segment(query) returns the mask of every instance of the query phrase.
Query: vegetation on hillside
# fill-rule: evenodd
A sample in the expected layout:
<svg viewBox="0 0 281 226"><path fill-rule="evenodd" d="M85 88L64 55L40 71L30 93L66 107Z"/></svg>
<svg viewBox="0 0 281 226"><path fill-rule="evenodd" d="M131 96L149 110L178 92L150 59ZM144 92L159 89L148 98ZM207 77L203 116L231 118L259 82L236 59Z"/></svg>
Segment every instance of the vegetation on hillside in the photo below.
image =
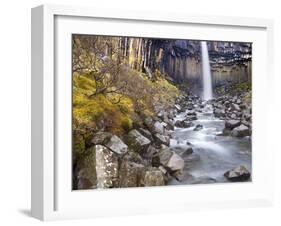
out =
<svg viewBox="0 0 281 226"><path fill-rule="evenodd" d="M122 57L119 49L114 45L116 40L112 39L101 38L94 36L74 36L73 43L73 132L74 154L78 155L84 152L87 146L87 142L91 138L92 134L98 131L107 131L120 136L125 134L134 127L142 123L143 119L148 116L154 116L159 109L173 105L175 99L179 92L177 88L166 80L164 75L157 70L152 73L152 78L149 74L131 68Z"/></svg>

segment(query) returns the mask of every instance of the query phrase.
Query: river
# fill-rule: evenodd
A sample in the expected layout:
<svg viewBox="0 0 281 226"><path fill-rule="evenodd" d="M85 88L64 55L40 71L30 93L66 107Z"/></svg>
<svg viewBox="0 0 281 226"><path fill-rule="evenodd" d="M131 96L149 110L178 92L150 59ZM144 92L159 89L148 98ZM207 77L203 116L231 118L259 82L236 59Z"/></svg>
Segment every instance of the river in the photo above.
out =
<svg viewBox="0 0 281 226"><path fill-rule="evenodd" d="M212 106L207 103L201 112L197 112L197 120L193 121L195 126L188 128L177 128L171 133L172 137L170 146L187 146L186 144L192 145L193 153L184 157L185 163L185 167L184 172L186 176L182 181L178 181L175 179L170 180L170 184L174 185L179 184L188 184L217 183L228 182L226 178L222 175L227 171L239 165L243 165L251 172L252 167L251 164L251 142L249 137L239 138L228 136L219 136L224 128L224 121L214 117ZM177 114L173 121L183 120L188 110L187 111ZM203 125L203 129L198 131L193 130L197 124Z"/></svg>

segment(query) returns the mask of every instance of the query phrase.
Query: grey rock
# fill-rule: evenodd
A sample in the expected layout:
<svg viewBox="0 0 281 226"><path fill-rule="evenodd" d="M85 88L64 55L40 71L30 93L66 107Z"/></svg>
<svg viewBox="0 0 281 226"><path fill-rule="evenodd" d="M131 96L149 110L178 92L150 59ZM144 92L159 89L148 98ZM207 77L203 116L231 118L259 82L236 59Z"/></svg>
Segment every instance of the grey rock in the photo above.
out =
<svg viewBox="0 0 281 226"><path fill-rule="evenodd" d="M175 122L175 126L181 128L188 128L194 126L194 123L193 122L182 120L184 121L178 120Z"/></svg>
<svg viewBox="0 0 281 226"><path fill-rule="evenodd" d="M164 128L163 124L157 121L153 124L153 132L155 133L164 134Z"/></svg>
<svg viewBox="0 0 281 226"><path fill-rule="evenodd" d="M241 110L238 104L232 103L230 106L232 110L240 111Z"/></svg>
<svg viewBox="0 0 281 226"><path fill-rule="evenodd" d="M226 172L224 175L229 181L236 182L240 182L249 180L251 175L247 168L244 166L238 166Z"/></svg>
<svg viewBox="0 0 281 226"><path fill-rule="evenodd" d="M235 137L242 137L249 136L250 134L250 132L249 127L246 126L242 124L243 125L241 125L237 127L232 130L231 135Z"/></svg>
<svg viewBox="0 0 281 226"><path fill-rule="evenodd" d="M118 187L119 179L118 177L119 171L118 155L106 147L101 145L95 145L94 148L96 155L96 167L97 183L97 187L100 188L107 188Z"/></svg>
<svg viewBox="0 0 281 226"><path fill-rule="evenodd" d="M95 188L97 185L97 181L96 162L96 154L95 147L90 147L92 148L87 149L85 153L84 154L83 158L79 159L77 163L77 171L78 169L77 178L78 180L77 189L86 189Z"/></svg>
<svg viewBox="0 0 281 226"><path fill-rule="evenodd" d="M153 141L153 137L150 131L143 128L138 129L138 131L144 136L151 141Z"/></svg>
<svg viewBox="0 0 281 226"><path fill-rule="evenodd" d="M184 161L178 154L174 153L173 153L168 162L166 166L168 168L172 171L174 171L183 170L183 169L185 165Z"/></svg>
<svg viewBox="0 0 281 226"><path fill-rule="evenodd" d="M144 169L144 165L139 164L132 162L126 161L122 161L119 171L120 171L119 180L119 187L136 187L140 186L142 173Z"/></svg>
<svg viewBox="0 0 281 226"><path fill-rule="evenodd" d="M234 128L240 125L242 123L238 120L229 120L225 121L225 128L232 130Z"/></svg>
<svg viewBox="0 0 281 226"><path fill-rule="evenodd" d="M112 134L108 132L97 132L99 133L95 133L91 141L92 144L96 145L101 144L99 145L103 145L108 142L113 135L114 134Z"/></svg>
<svg viewBox="0 0 281 226"><path fill-rule="evenodd" d="M170 159L173 154L173 153L169 148L165 146L166 147L162 147L159 152L158 154L159 162L162 165L166 166L168 163Z"/></svg>
<svg viewBox="0 0 281 226"><path fill-rule="evenodd" d="M140 153L141 153L145 152L151 143L151 141L135 129L129 132L127 138L127 143L131 149L132 148L135 152L136 151Z"/></svg>
<svg viewBox="0 0 281 226"><path fill-rule="evenodd" d="M214 112L214 116L220 118L221 117L225 117L225 111L220 109L215 109Z"/></svg>
<svg viewBox="0 0 281 226"><path fill-rule="evenodd" d="M164 186L165 184L165 178L163 173L160 169L152 167L145 170L142 176L141 185L146 187L149 186Z"/></svg>
<svg viewBox="0 0 281 226"><path fill-rule="evenodd" d="M170 142L170 137L165 135L162 135L157 133L157 134L154 135L156 145L161 146L159 145L163 144L167 146L169 146Z"/></svg>
<svg viewBox="0 0 281 226"><path fill-rule="evenodd" d="M193 121L198 119L196 115L191 115L189 116L188 116L184 119L187 121Z"/></svg>
<svg viewBox="0 0 281 226"><path fill-rule="evenodd" d="M182 157L189 155L193 153L193 150L191 146L187 144L185 145L179 145L171 147L170 148L171 151L175 152L181 156Z"/></svg>
<svg viewBox="0 0 281 226"><path fill-rule="evenodd" d="M122 155L123 155L128 152L128 147L118 136L114 135L110 138L110 140L104 145L108 148L117 154Z"/></svg>
<svg viewBox="0 0 281 226"><path fill-rule="evenodd" d="M203 129L203 125L198 124L198 126L197 124L193 130L195 131L199 131Z"/></svg>

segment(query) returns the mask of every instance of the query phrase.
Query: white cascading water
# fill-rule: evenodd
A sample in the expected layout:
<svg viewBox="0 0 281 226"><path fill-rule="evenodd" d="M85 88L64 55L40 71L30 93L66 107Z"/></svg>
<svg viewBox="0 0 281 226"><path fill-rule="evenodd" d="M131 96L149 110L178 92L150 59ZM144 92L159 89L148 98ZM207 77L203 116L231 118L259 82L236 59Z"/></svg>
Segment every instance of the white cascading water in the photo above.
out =
<svg viewBox="0 0 281 226"><path fill-rule="evenodd" d="M202 61L203 80L203 98L204 100L208 100L212 99L213 96L212 91L212 82L210 66L209 59L208 49L206 41L201 41L201 45Z"/></svg>

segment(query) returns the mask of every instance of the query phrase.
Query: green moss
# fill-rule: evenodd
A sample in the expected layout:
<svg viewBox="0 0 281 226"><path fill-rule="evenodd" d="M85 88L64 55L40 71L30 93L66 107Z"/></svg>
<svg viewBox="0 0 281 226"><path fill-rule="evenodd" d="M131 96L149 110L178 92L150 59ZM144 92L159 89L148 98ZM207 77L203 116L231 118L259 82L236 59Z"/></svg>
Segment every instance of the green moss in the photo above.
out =
<svg viewBox="0 0 281 226"><path fill-rule="evenodd" d="M244 83L239 83L234 86L233 90L236 92L241 92L250 91L251 89L251 83L249 82L242 82Z"/></svg>
<svg viewBox="0 0 281 226"><path fill-rule="evenodd" d="M91 74L78 75L74 75L73 80L73 117L79 128L83 125L88 125L88 127L96 127L98 131L100 129L111 132L118 135L122 135L132 129L133 123L139 123L138 120L144 116L153 116L155 113L155 109L159 106L168 106L172 104L175 99L179 94L177 87L168 82L158 70L156 73L157 75L155 80L151 80L146 76L134 70L126 69L127 70L120 74L119 80L116 84L117 87L126 82L126 92L122 95L115 93L104 95L103 94L91 95L95 92L96 86Z"/></svg>

